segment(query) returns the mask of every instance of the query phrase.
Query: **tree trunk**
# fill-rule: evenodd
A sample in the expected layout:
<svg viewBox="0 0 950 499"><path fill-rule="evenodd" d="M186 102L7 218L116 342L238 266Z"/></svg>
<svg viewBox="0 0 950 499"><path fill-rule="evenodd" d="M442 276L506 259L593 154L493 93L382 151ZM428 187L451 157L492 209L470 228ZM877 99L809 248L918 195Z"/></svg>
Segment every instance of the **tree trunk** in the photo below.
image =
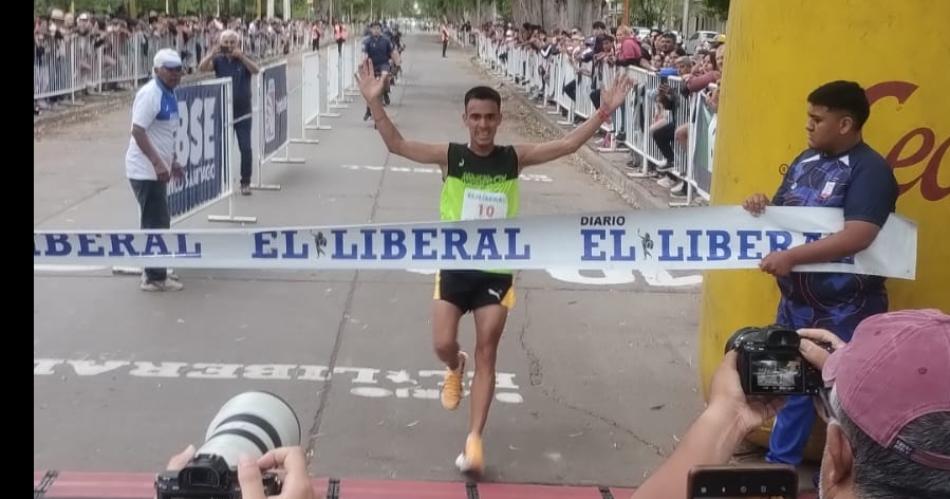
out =
<svg viewBox="0 0 950 499"><path fill-rule="evenodd" d="M602 0L512 0L512 15L513 23L519 27L524 23L539 24L549 32L555 29L563 29L568 30L574 27L579 27L585 33L590 31L592 22L603 19L604 5Z"/></svg>
<svg viewBox="0 0 950 499"><path fill-rule="evenodd" d="M543 0L512 0L511 4L512 12L512 18L513 24L517 27L522 27L524 23L536 24L540 24L546 28L543 23L542 14L542 4Z"/></svg>

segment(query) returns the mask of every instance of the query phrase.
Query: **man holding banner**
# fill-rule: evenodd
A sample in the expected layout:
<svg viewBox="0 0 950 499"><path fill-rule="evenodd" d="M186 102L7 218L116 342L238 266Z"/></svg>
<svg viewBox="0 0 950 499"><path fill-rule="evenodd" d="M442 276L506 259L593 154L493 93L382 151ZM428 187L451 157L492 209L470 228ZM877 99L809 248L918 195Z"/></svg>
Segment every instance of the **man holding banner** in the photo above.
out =
<svg viewBox="0 0 950 499"><path fill-rule="evenodd" d="M888 311L888 301L884 277L849 273L791 272L798 265L847 259L871 245L891 213L895 211L898 188L893 172L883 157L862 141L862 128L870 113L870 107L864 91L856 82L834 81L821 86L808 95L808 148L791 163L780 187L771 201L763 194L751 195L742 206L755 215L761 214L767 205L835 207L843 208L845 223L843 230L828 237L789 249L768 254L760 263L760 268L776 277L781 294L776 320L778 324L795 329L818 328L830 330L845 341L850 341L855 328L864 318ZM777 416L769 444L768 461L795 465L799 464L815 418L815 413L809 396L791 397Z"/></svg>
<svg viewBox="0 0 950 499"><path fill-rule="evenodd" d="M174 89L180 83L182 74L182 60L174 49L161 49L154 57L154 77L138 91L133 102L131 138L126 156L126 173L140 208L140 228L145 229L169 229L171 220L167 199L167 184L172 176L180 180L184 175L183 169L175 159L175 135L179 125L178 107ZM182 284L168 277L166 268L145 268L140 289L151 292L176 291L183 289Z"/></svg>
<svg viewBox="0 0 950 499"><path fill-rule="evenodd" d="M469 131L468 143L430 144L405 140L388 117L379 98L384 91L385 82L375 78L373 62L367 58L359 69L359 86L379 132L389 151L419 163L440 165L444 179L440 210L442 221L512 218L518 216L519 196L518 180L521 170L529 166L545 163L573 153L595 134L599 128L623 102L633 83L621 74L611 87L603 89L601 107L588 121L561 139L539 144L495 146L495 135L501 123L501 96L492 88L481 86L470 89L465 95L463 120ZM463 392L462 382L467 355L461 350L457 340L459 321L466 312L473 311L476 329L475 373L471 388L472 401L468 434L463 452L456 458L456 465L461 471L479 474L485 469L481 437L494 393L497 349L514 296L512 271L499 269L488 271L456 270L438 272L433 307L433 342L437 357L447 365L441 396L442 406L449 411L458 408Z"/></svg>
<svg viewBox="0 0 950 499"><path fill-rule="evenodd" d="M230 77L232 82L234 130L237 138L241 157L241 172L240 187L242 195L251 195L250 183L252 174L252 144L251 140L252 124L252 102L251 85L252 75L260 73L260 67L243 52L238 45L238 33L229 29L220 33L219 42L199 64L199 71L208 71L213 69L218 78Z"/></svg>

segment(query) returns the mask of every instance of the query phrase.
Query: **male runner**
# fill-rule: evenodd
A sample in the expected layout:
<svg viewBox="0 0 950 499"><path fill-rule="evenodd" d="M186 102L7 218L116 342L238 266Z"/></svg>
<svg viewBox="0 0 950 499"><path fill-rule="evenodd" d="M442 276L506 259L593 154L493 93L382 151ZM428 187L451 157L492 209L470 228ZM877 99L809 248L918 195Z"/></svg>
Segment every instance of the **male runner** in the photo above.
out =
<svg viewBox="0 0 950 499"><path fill-rule="evenodd" d="M518 216L519 196L518 180L521 170L529 166L545 163L575 152L596 133L600 126L623 101L633 84L622 74L613 85L602 90L602 107L588 120L563 138L543 143L496 147L494 139L502 119L500 95L492 88L481 86L472 88L465 94L463 120L469 131L468 143L432 144L405 140L387 116L378 98L384 90L384 82L375 79L373 64L367 59L360 68L359 79L360 90L370 109L378 130L390 152L419 163L440 165L444 179L440 207L441 219L445 221L493 218L509 218ZM484 468L481 438L494 391L496 352L509 310L514 305L513 277L510 270L490 271L452 270L440 271L437 277L433 309L433 341L436 354L447 367L441 394L441 404L448 410L457 409L462 395L462 383L467 355L461 351L457 339L459 321L466 312L473 311L476 329L475 373L471 388L470 426L464 449L455 462L461 471L480 474Z"/></svg>
<svg viewBox="0 0 950 499"><path fill-rule="evenodd" d="M370 25L371 33L369 37L364 40L363 45L364 62L370 60L374 71L374 77L379 79L384 82L382 93L382 97L386 106L390 104L388 79L391 69L390 60L399 62L399 55L389 38L382 36L381 26L378 20ZM368 105L363 120L368 120L371 115L370 108Z"/></svg>

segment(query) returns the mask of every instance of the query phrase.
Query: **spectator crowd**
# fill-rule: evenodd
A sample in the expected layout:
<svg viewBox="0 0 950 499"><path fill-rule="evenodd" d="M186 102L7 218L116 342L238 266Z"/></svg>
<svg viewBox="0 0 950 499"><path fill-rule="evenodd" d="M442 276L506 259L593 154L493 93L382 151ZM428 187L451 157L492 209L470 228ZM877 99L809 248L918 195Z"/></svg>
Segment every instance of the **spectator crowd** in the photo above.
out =
<svg viewBox="0 0 950 499"><path fill-rule="evenodd" d="M552 30L549 34L542 26L525 23L520 27L499 23L488 23L480 27L501 62L505 63L514 49L533 53L542 82L533 97L543 105L550 94L552 66L559 63L563 54L577 78L564 84L563 92L576 102L580 79L589 79L589 98L595 110L600 106L599 92L610 74L619 69L637 68L644 73L659 76L661 84L648 92L641 84L635 91L651 101L648 131L660 153L657 161L642 165L636 154L627 165L632 169L638 168L655 177L658 184L669 189L674 197L686 197L687 187L681 173L674 170L679 155L685 156L688 139L688 112L676 112L680 108L685 111L692 94L698 94L714 112L717 108L720 82L725 50L725 36L721 35L697 47L693 54L688 54L676 33L657 30L637 30L625 25L609 28L598 20L588 32L579 27ZM619 142L626 140L625 126L620 126L613 139ZM626 110L619 115L622 121L626 119Z"/></svg>
<svg viewBox="0 0 950 499"><path fill-rule="evenodd" d="M194 73L204 54L216 43L221 32L228 29L238 32L242 51L257 60L301 50L309 46L314 32L319 32L310 22L301 20L227 18L223 17L171 16L151 11L135 19L120 12L115 14L70 13L54 7L48 15L34 16L34 113L38 114L57 101L83 93L113 90L123 86L134 86L151 77L151 60L161 48L173 48L180 54L186 73Z"/></svg>

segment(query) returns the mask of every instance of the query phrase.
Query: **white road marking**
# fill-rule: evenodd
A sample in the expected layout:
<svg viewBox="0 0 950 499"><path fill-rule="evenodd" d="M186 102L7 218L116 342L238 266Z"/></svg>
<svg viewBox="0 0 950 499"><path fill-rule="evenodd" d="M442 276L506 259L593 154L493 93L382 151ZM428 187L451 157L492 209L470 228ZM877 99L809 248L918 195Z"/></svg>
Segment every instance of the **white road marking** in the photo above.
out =
<svg viewBox="0 0 950 499"><path fill-rule="evenodd" d="M421 369L414 371L404 369L393 370L364 367L335 366L330 374L328 366L288 364L262 364L159 362L144 361L34 358L34 377L60 376L65 379L70 377L89 378L108 374L109 377L126 376L134 378L231 380L246 379L273 381L327 381L333 376L338 383L348 383L352 385L348 391L352 395L370 398L389 398L423 400L438 400L444 370ZM516 373L498 372L496 376L496 401L511 404L519 404L525 401L515 381ZM469 370L466 385L470 386L474 373Z"/></svg>

